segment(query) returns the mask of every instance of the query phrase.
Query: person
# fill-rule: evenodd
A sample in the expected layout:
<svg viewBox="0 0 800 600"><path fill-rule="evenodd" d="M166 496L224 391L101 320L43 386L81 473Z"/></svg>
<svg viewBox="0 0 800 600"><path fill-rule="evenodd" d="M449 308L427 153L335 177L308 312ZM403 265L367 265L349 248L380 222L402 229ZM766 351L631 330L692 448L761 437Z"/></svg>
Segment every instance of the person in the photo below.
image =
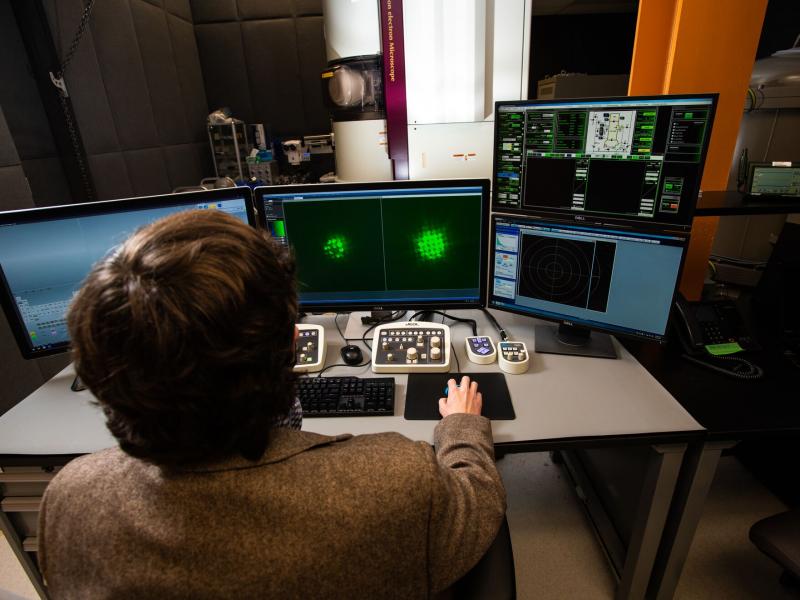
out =
<svg viewBox="0 0 800 600"><path fill-rule="evenodd" d="M482 398L475 382L450 380L448 397L438 400L443 420L436 426L434 448L394 433L328 436L298 430L291 417L295 398L294 349L298 308L292 257L274 241L230 216L209 210L173 214L140 230L92 270L70 307L68 319L76 371L97 399L119 446L75 459L58 472L46 490L40 514L39 561L47 587L54 598L292 598L423 598L439 594L473 567L494 540L505 514L505 492L494 462L490 421L480 415Z"/></svg>

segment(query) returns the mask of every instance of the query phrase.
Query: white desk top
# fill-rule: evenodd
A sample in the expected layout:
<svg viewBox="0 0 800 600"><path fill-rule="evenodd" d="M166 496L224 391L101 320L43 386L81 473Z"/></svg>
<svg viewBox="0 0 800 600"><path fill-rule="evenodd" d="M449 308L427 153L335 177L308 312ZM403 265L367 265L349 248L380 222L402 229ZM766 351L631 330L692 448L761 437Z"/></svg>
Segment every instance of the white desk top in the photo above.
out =
<svg viewBox="0 0 800 600"><path fill-rule="evenodd" d="M626 435L699 431L703 429L663 387L614 339L619 359L613 360L532 353L535 319L505 313L493 312L513 339L526 342L531 353L531 368L523 375L505 375L516 414L516 420L492 422L495 443L589 437L596 438ZM78 454L92 452L114 445L115 441L106 428L101 410L90 402L92 397L88 391L77 393L69 391L75 371L70 365L0 418L0 455ZM407 378L406 374L395 374L395 417L305 418L302 429L327 434L350 433L357 434L397 431L412 439L432 442L436 421L408 421L403 418ZM450 323L453 341L462 372L499 372L498 364L480 365L468 362L463 339L472 333L467 325ZM326 326L327 364L340 363L339 349L344 343L334 327L332 315L311 316L306 320ZM479 335L489 335L497 343L499 336L480 311L450 311L457 315L477 319ZM346 375L373 376L369 367L356 368L338 367L325 372L325 376Z"/></svg>

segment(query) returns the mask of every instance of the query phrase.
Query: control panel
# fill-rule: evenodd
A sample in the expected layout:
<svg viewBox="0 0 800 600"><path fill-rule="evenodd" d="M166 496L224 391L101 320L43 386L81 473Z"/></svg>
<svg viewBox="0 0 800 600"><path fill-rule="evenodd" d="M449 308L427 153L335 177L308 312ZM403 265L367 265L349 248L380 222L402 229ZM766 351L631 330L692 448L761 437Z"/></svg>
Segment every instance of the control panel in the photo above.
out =
<svg viewBox="0 0 800 600"><path fill-rule="evenodd" d="M321 325L311 324L298 324L297 326L299 333L296 343L295 351L296 357L294 371L299 372L315 372L320 371L323 367L325 362L326 346L324 329Z"/></svg>
<svg viewBox="0 0 800 600"><path fill-rule="evenodd" d="M465 341L467 355L470 361L477 364L491 364L497 359L497 353L494 344L490 338L486 336L468 336Z"/></svg>
<svg viewBox="0 0 800 600"><path fill-rule="evenodd" d="M449 371L451 348L450 328L446 325L439 323L410 321L403 323L391 323L377 326L373 338L373 348L372 371L378 373L445 372Z"/></svg>
<svg viewBox="0 0 800 600"><path fill-rule="evenodd" d="M502 371L512 374L521 374L527 372L529 365L529 357L526 345L522 342L503 341L499 343L499 355L498 359L499 365Z"/></svg>

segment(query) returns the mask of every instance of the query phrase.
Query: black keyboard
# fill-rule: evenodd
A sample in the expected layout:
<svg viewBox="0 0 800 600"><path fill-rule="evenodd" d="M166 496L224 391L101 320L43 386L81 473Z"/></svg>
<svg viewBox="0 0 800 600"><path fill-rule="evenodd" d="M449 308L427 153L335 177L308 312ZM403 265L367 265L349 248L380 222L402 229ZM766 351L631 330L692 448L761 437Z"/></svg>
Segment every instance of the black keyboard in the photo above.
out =
<svg viewBox="0 0 800 600"><path fill-rule="evenodd" d="M305 377L298 379L298 394L303 410L303 416L311 418L316 417L381 416L394 416L394 390L395 382L393 377L371 378L347 377Z"/></svg>

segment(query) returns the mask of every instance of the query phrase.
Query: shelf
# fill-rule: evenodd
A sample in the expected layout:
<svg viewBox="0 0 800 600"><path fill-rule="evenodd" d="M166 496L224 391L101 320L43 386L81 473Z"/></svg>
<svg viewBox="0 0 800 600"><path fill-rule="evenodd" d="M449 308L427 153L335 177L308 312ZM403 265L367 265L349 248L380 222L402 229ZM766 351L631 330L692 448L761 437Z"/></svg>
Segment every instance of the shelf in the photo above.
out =
<svg viewBox="0 0 800 600"><path fill-rule="evenodd" d="M758 200L746 199L743 194L733 191L707 191L699 198L695 213L696 217L706 216L746 215L767 214L781 214L800 213L800 199L786 199Z"/></svg>

